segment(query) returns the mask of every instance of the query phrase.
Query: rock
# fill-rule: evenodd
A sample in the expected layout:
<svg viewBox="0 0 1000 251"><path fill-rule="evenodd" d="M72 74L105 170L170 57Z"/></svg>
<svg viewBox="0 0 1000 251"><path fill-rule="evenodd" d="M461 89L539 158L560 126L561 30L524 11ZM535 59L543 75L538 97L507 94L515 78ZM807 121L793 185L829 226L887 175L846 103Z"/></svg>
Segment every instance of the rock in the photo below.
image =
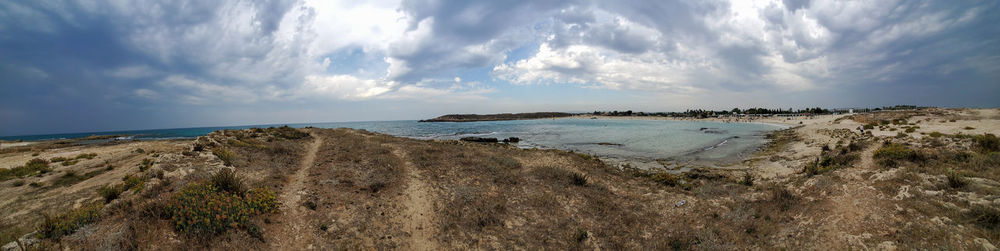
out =
<svg viewBox="0 0 1000 251"><path fill-rule="evenodd" d="M985 250L997 250L997 248L986 239L982 238L977 238L972 242L974 242L981 245L981 247Z"/></svg>
<svg viewBox="0 0 1000 251"><path fill-rule="evenodd" d="M497 143L499 142L497 138L490 138L472 137L464 137L459 140L464 141L471 142L488 143Z"/></svg>
<svg viewBox="0 0 1000 251"><path fill-rule="evenodd" d="M517 137L510 137L508 138L503 140L504 143L517 143L521 140Z"/></svg>
<svg viewBox="0 0 1000 251"><path fill-rule="evenodd" d="M19 239L21 245L24 245L24 248L31 249L31 247L40 241L36 238L35 239L36 232L32 232L23 236ZM7 251L12 251L23 250L17 241L12 241L2 246L0 250Z"/></svg>

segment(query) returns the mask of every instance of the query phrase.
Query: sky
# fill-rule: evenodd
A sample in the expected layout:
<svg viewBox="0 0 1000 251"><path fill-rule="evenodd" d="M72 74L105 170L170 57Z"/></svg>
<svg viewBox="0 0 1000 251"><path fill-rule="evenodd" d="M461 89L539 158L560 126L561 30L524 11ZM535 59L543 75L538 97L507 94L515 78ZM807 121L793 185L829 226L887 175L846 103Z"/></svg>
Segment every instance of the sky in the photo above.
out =
<svg viewBox="0 0 1000 251"><path fill-rule="evenodd" d="M305 1L289 0L267 1L140 0L72 1L34 0L30 1L0 1L0 136L137 129L317 122L425 119L445 114L552 111L583 112L598 110L673 111L689 109L837 107L874 107L900 104L951 107L1000 107L1000 1L964 1L694 0L544 1L500 0Z"/></svg>

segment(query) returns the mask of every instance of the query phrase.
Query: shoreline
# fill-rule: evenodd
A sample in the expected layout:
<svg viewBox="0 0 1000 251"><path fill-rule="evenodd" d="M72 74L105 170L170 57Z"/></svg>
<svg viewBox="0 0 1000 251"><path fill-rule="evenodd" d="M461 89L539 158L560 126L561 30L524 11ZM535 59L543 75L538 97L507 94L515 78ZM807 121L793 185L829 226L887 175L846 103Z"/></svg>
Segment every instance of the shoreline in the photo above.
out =
<svg viewBox="0 0 1000 251"><path fill-rule="evenodd" d="M773 117L754 118L749 121L727 121L727 119L715 118L689 118L673 117L651 116L617 116L595 115L574 115L576 116L564 117L562 118L592 119L592 118L612 120L616 119L625 120L652 120L675 121L693 121L704 122L727 123L752 123L770 125L779 127L790 128L798 124L785 122ZM840 115L817 115L813 117L826 116L842 116ZM795 117L784 117L787 118L792 118L805 117L803 116L799 116Z"/></svg>

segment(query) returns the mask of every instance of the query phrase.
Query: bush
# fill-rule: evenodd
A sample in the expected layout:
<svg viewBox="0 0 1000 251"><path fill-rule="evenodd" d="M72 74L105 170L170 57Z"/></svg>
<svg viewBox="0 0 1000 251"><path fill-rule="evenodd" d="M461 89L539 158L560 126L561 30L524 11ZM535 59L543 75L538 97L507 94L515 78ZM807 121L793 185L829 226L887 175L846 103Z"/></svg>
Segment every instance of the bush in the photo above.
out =
<svg viewBox="0 0 1000 251"><path fill-rule="evenodd" d="M874 129L875 126L871 124L867 124L863 126L863 129L870 130Z"/></svg>
<svg viewBox="0 0 1000 251"><path fill-rule="evenodd" d="M986 133L988 134L972 136L972 138L975 145L980 151L986 153L1000 151L1000 138L999 138L993 134Z"/></svg>
<svg viewBox="0 0 1000 251"><path fill-rule="evenodd" d="M142 160L142 162L138 165L140 172L144 172L150 168L154 163L155 162L151 159L146 158Z"/></svg>
<svg viewBox="0 0 1000 251"><path fill-rule="evenodd" d="M578 186L586 186L588 181L587 182L587 178L582 174L573 172L570 176L571 180L571 184Z"/></svg>
<svg viewBox="0 0 1000 251"><path fill-rule="evenodd" d="M69 166L74 165L79 162L78 160L74 159L69 159L71 160L66 160L61 162L61 165L64 166Z"/></svg>
<svg viewBox="0 0 1000 251"><path fill-rule="evenodd" d="M75 157L75 159L92 159L98 155L95 153L89 153L87 154L80 154Z"/></svg>
<svg viewBox="0 0 1000 251"><path fill-rule="evenodd" d="M754 182L754 178L753 175L748 172L744 172L744 174L742 178L738 183L742 185L749 186L753 186Z"/></svg>
<svg viewBox="0 0 1000 251"><path fill-rule="evenodd" d="M949 172L947 175L947 182L950 188L960 188L965 187L968 183L968 181L960 174L956 172Z"/></svg>
<svg viewBox="0 0 1000 251"><path fill-rule="evenodd" d="M911 127L907 128L906 128L904 132L908 133L912 133L915 132L915 128Z"/></svg>
<svg viewBox="0 0 1000 251"><path fill-rule="evenodd" d="M145 181L144 179L138 176L133 176L129 175L124 177L123 178L123 190L133 190L137 192L141 191L144 189Z"/></svg>
<svg viewBox="0 0 1000 251"><path fill-rule="evenodd" d="M40 187L44 185L44 183L38 182L33 182L29 183L29 186L36 188Z"/></svg>
<svg viewBox="0 0 1000 251"><path fill-rule="evenodd" d="M292 128L286 125L281 127L273 128L267 128L270 134L276 137L287 139L300 139L304 138L309 137L308 133Z"/></svg>
<svg viewBox="0 0 1000 251"><path fill-rule="evenodd" d="M19 187L24 185L25 183L25 181L23 180L16 180L18 181L14 181L12 184L13 187Z"/></svg>
<svg viewBox="0 0 1000 251"><path fill-rule="evenodd" d="M209 182L199 182L187 185L171 198L166 207L166 211L175 228L180 232L191 235L200 235L204 234L213 235L222 233L232 228L243 228L249 231L257 231L250 221L253 216L277 212L278 205L274 193L265 188L252 190L244 194L235 194L218 188Z"/></svg>
<svg viewBox="0 0 1000 251"><path fill-rule="evenodd" d="M222 160L225 166L232 166L232 162L235 158L235 156L233 153L222 147L219 147L212 150L213 154L217 156L220 160Z"/></svg>
<svg viewBox="0 0 1000 251"><path fill-rule="evenodd" d="M771 202L778 206L781 211L786 211L791 208L793 204L797 201L796 197L793 194L783 187L779 187L772 189Z"/></svg>
<svg viewBox="0 0 1000 251"><path fill-rule="evenodd" d="M893 144L888 144L876 150L873 155L874 159L878 160L880 165L887 167L896 167L899 161L909 161L914 162L923 160L923 156L919 154L919 153L900 144L892 143Z"/></svg>
<svg viewBox="0 0 1000 251"><path fill-rule="evenodd" d="M993 230L1000 230L1000 210L983 205L973 204L968 213L968 217L971 218L972 222L980 226L981 227Z"/></svg>
<svg viewBox="0 0 1000 251"><path fill-rule="evenodd" d="M39 234L45 238L55 239L66 235L71 234L84 225L94 222L99 218L100 211L102 207L100 204L90 204L92 205L82 207L60 215L55 216L49 215L44 215L43 221L39 228Z"/></svg>
<svg viewBox="0 0 1000 251"><path fill-rule="evenodd" d="M36 159L29 160L25 165L7 169L0 169L0 181L4 181L15 178L21 178L39 173L46 173L50 171L49 162L43 159L34 158Z"/></svg>
<svg viewBox="0 0 1000 251"><path fill-rule="evenodd" d="M943 134L939 132L935 131L936 132L931 132L929 135L929 136L934 138L938 138L942 136L943 136Z"/></svg>
<svg viewBox="0 0 1000 251"><path fill-rule="evenodd" d="M669 186L675 186L679 184L680 178L677 176L669 173L663 172L658 172L651 175L650 178L654 181L661 184Z"/></svg>
<svg viewBox="0 0 1000 251"><path fill-rule="evenodd" d="M49 160L54 163L57 162L62 162L68 160L68 158L62 157L54 157Z"/></svg>
<svg viewBox="0 0 1000 251"><path fill-rule="evenodd" d="M106 185L100 188L98 188L97 192L105 201L105 203L109 203L118 198L119 198L121 193L125 190L123 186L119 184L120 185Z"/></svg>
<svg viewBox="0 0 1000 251"><path fill-rule="evenodd" d="M245 187L243 179L237 175L234 171L224 168L213 175L210 179L210 183L219 190L241 195L245 193L247 189Z"/></svg>
<svg viewBox="0 0 1000 251"><path fill-rule="evenodd" d="M966 130L973 130L976 128L967 126L962 129Z"/></svg>

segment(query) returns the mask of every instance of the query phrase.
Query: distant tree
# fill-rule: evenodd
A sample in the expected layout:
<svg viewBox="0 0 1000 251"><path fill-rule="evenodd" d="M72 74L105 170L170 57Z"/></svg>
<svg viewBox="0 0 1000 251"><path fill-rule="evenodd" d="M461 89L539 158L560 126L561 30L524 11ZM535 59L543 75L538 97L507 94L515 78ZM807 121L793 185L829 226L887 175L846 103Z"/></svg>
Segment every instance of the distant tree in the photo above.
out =
<svg viewBox="0 0 1000 251"><path fill-rule="evenodd" d="M735 114L736 114L740 113L740 109L738 108L733 108L731 112Z"/></svg>

